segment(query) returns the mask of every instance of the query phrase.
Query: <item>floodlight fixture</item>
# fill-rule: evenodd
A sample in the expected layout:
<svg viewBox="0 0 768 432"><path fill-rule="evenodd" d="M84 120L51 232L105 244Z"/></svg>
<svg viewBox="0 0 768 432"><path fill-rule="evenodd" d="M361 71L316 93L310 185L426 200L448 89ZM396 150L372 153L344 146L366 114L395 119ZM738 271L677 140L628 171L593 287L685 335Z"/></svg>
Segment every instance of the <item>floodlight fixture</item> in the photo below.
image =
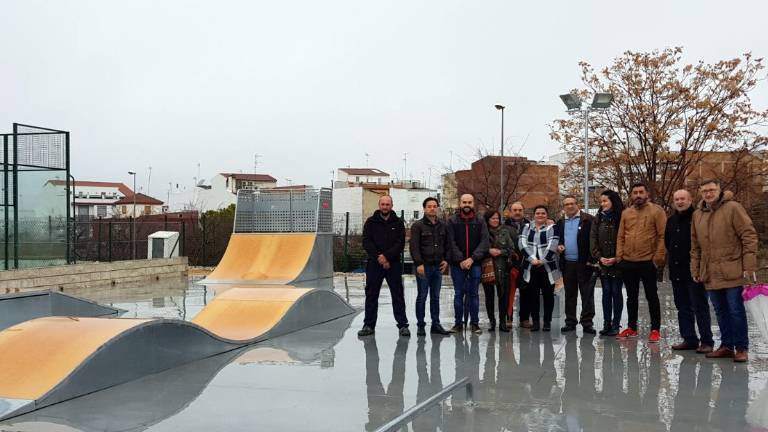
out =
<svg viewBox="0 0 768 432"><path fill-rule="evenodd" d="M582 102L579 96L573 93L568 93L570 94L560 95L561 99L566 106L568 110L577 110L581 109Z"/></svg>
<svg viewBox="0 0 768 432"><path fill-rule="evenodd" d="M604 109L609 108L613 100L613 95L610 93L595 93L591 106L591 107L595 109Z"/></svg>

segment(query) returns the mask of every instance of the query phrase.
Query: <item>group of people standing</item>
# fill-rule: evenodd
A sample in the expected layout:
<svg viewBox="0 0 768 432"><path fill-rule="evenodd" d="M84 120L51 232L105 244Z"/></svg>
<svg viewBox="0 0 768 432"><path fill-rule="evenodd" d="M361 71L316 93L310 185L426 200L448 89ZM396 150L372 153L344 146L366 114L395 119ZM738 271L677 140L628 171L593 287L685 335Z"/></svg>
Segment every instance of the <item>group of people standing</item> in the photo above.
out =
<svg viewBox="0 0 768 432"><path fill-rule="evenodd" d="M476 213L473 195L461 195L458 212L444 221L438 216L440 209L437 198L427 198L423 203L424 217L412 225L409 245L417 280L416 314L418 335L426 335L425 308L429 296L430 333L444 335L466 330L479 334L479 288L482 281L490 331L509 331L515 288L519 287L519 326L534 331L551 331L556 286L562 286L565 298L565 318L561 333L574 332L580 324L585 335L598 334L593 322L595 314L594 289L598 277L602 287L603 328L598 333L623 339L638 338L639 290L642 283L650 317L648 343L658 343L661 338L661 309L656 281L662 268L668 264L682 341L671 347L676 350L694 350L711 358L732 358L738 362L747 361L748 342L746 313L741 296L743 284L755 279L757 234L744 208L715 179L702 182L700 189L702 200L695 207L690 193L684 189L674 193L674 211L668 218L663 208L651 202L645 184L633 184L627 209L617 191L604 190L600 197L600 209L595 217L581 210L574 196L563 198L563 216L556 223L542 204L533 208L533 221L526 220L522 203L513 203L506 221L497 210L489 209L481 216ZM360 336L374 335L381 285L386 280L391 293L394 314L401 336L410 336L405 308L400 258L405 246L405 223L392 211L392 198L384 195L379 201L379 209L365 223L362 243L367 253L365 317ZM448 331L441 325L439 302L442 274L450 273L454 288L454 324ZM714 349L708 300L713 304L721 334L720 348ZM624 303L622 287L626 290L627 328L620 329ZM579 296L582 311L576 316Z"/></svg>

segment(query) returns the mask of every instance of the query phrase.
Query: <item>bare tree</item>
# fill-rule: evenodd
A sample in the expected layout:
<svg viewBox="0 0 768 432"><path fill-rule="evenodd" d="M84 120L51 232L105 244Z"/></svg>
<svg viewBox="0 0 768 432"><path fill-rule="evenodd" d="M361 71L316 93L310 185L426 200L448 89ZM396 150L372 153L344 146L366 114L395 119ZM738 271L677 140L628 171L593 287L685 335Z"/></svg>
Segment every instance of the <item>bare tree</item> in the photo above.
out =
<svg viewBox="0 0 768 432"><path fill-rule="evenodd" d="M573 90L584 99L597 92L611 92L615 99L610 109L592 113L589 119L591 173L594 183L614 188L627 194L633 182L645 182L656 202L666 206L670 204L672 193L685 185L686 177L711 152L742 152L754 154L768 143L768 138L756 131L768 121L768 112L753 109L749 95L759 82L764 65L761 59L755 59L748 53L736 58L713 63L682 64L682 47L649 52L626 52L599 72L586 62L580 63L584 88ZM576 182L583 180L583 172L579 168L583 163L583 119L579 118L557 119L551 125L551 137L560 143L565 151L573 155L562 172L566 179Z"/></svg>

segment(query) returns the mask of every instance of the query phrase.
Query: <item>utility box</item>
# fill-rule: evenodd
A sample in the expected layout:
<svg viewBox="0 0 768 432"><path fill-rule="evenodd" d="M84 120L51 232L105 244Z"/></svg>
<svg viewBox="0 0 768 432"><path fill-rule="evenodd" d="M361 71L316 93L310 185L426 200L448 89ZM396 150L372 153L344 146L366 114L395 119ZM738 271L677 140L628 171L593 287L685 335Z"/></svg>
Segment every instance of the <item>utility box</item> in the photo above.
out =
<svg viewBox="0 0 768 432"><path fill-rule="evenodd" d="M179 233L171 231L158 231L148 236L148 259L159 258L164 258L179 257Z"/></svg>

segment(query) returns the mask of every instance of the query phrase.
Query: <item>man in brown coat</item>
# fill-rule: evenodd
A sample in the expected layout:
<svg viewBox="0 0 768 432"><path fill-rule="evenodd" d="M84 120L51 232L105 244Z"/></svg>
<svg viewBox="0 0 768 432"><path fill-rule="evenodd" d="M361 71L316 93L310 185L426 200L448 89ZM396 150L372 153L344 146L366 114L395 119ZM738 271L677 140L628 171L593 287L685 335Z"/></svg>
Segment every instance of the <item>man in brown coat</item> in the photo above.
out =
<svg viewBox="0 0 768 432"><path fill-rule="evenodd" d="M717 317L721 335L721 346L715 351L706 355L710 358L733 358L735 362L746 362L748 358L748 338L747 319L742 297L743 285L750 280L754 280L757 267L757 249L758 239L756 231L750 218L743 207L733 199L733 194L729 191L722 192L719 180L704 180L700 188L702 199L693 215L691 238L691 273L695 281L703 283L708 293Z"/></svg>
<svg viewBox="0 0 768 432"><path fill-rule="evenodd" d="M656 281L657 268L664 266L666 252L664 242L666 223L666 214L660 206L650 202L646 186L640 182L632 186L631 193L632 206L623 211L617 237L616 257L627 292L628 327L616 337L622 339L638 337L637 328L639 287L642 280L651 319L651 330L647 340L651 343L659 343L660 337L661 314Z"/></svg>

